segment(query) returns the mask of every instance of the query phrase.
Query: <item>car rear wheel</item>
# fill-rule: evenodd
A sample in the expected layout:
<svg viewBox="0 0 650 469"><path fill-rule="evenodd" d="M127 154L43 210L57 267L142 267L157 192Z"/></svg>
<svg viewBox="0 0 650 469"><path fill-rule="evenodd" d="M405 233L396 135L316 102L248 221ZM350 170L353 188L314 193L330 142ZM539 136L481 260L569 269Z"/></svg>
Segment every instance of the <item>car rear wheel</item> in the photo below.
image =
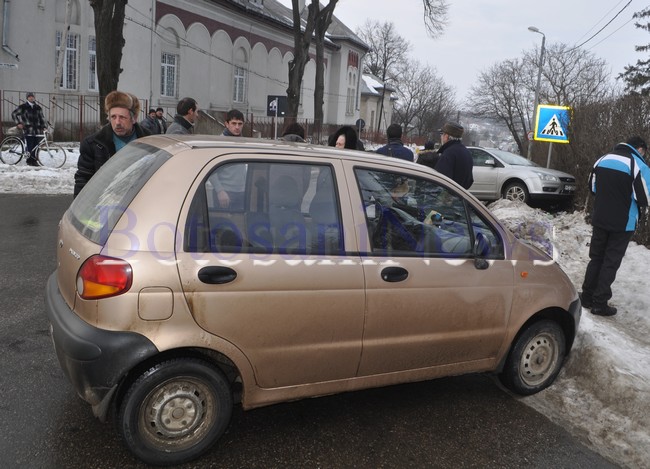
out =
<svg viewBox="0 0 650 469"><path fill-rule="evenodd" d="M529 193L524 183L518 182L513 182L508 184L507 184L503 191L503 198L508 199L506 200L516 201L524 203L529 203Z"/></svg>
<svg viewBox="0 0 650 469"><path fill-rule="evenodd" d="M521 395L530 395L538 392L549 386L556 378L563 364L565 353L565 336L563 331L557 323L549 320L544 320L532 324L519 335L511 349L500 377L501 382L510 390Z"/></svg>
<svg viewBox="0 0 650 469"><path fill-rule="evenodd" d="M203 360L191 358L179 358L163 362L147 370L128 388L119 410L118 425L127 447L139 458L148 464L157 465L178 465L201 456L220 438L229 423L233 405L232 394L228 381L222 372Z"/></svg>

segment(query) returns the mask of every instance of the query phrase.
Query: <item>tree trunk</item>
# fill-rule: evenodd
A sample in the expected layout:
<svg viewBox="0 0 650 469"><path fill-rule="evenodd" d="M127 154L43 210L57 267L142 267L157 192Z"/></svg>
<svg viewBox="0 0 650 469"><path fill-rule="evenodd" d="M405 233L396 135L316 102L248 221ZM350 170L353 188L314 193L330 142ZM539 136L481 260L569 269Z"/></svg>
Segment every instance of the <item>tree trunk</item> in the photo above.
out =
<svg viewBox="0 0 650 469"><path fill-rule="evenodd" d="M122 71L121 66L122 52L125 42L123 35L123 30L125 15L125 8L128 0L90 0L90 4L93 9L96 41L97 76L98 80L102 121L105 122L106 111L104 107L104 97L112 91L117 89L120 75Z"/></svg>
<svg viewBox="0 0 650 469"><path fill-rule="evenodd" d="M312 0L312 2L308 7L308 14L304 31L302 31L301 24L301 18L299 8L299 0L292 0L293 16L294 58L289 63L288 77L289 83L287 90L287 98L288 108L286 117L290 119L297 119L300 102L300 96L302 80L304 75L304 69L309 59L309 50L315 25L315 19L320 9L318 0Z"/></svg>
<svg viewBox="0 0 650 469"><path fill-rule="evenodd" d="M329 4L321 11L316 21L315 30L316 62L315 90L314 93L314 125L320 135L324 118L323 106L324 104L324 45L325 35L331 23L335 7L338 0L331 0Z"/></svg>

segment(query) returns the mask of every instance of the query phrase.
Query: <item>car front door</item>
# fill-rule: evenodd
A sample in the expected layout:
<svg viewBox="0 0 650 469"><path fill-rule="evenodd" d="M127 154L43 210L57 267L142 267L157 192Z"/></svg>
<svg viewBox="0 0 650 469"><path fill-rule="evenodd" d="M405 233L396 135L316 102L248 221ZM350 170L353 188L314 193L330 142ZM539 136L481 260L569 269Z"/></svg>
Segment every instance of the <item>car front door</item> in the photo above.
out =
<svg viewBox="0 0 650 469"><path fill-rule="evenodd" d="M219 158L219 164L199 176L194 197L187 209L183 247L178 253L178 267L189 309L196 321L203 329L232 343L245 354L253 367L258 385L263 389L355 377L360 358L365 306L363 274L358 255L348 255L347 251L356 252L353 237L347 240L341 220L351 217L347 190L339 193L337 181L337 160L296 163L296 157L269 156L262 161L258 156L250 159Z"/></svg>
<svg viewBox="0 0 650 469"><path fill-rule="evenodd" d="M491 154L484 150L477 148L468 148L473 158L473 176L474 180L473 184L469 189L471 193L481 200L495 200L501 197L498 188L499 174L501 170L499 163Z"/></svg>
<svg viewBox="0 0 650 469"><path fill-rule="evenodd" d="M511 307L513 287L513 265L504 259L504 245L500 235L463 196L439 181L385 170L357 167L353 170L359 189L360 199L355 204L364 209L354 212L361 218L354 225L367 228L360 238L366 283L367 315L359 375L420 370L427 376L433 367L452 366L459 372L490 369L502 345ZM487 262L475 262L475 243L480 246L478 255L487 258Z"/></svg>

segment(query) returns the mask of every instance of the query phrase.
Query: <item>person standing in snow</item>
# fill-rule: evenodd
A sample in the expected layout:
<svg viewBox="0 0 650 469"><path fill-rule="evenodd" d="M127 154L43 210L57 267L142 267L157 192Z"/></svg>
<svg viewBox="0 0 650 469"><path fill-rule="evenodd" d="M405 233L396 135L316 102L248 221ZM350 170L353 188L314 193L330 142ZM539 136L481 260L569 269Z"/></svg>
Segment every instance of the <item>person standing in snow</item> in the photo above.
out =
<svg viewBox="0 0 650 469"><path fill-rule="evenodd" d="M376 150L376 153L401 159L408 161L414 161L414 157L413 153L409 148L405 147L401 139L402 135L402 127L398 124L391 124L387 129L387 135L388 143Z"/></svg>
<svg viewBox="0 0 650 469"><path fill-rule="evenodd" d="M135 139L150 135L149 131L138 124L137 119L140 109L140 104L138 98L132 94L114 90L105 97L105 109L108 115L109 123L104 126L97 132L84 139L80 145L78 167L74 177L74 196L75 198L101 166L119 150Z"/></svg>
<svg viewBox="0 0 650 469"><path fill-rule="evenodd" d="M434 169L444 175L450 178L459 184L465 189L469 189L473 183L473 159L469 151L463 144L461 139L465 129L459 124L454 122L446 122L441 130L441 146L438 151L440 157Z"/></svg>
<svg viewBox="0 0 650 469"><path fill-rule="evenodd" d="M592 314L603 316L614 316L618 310L607 303L612 297L611 286L615 279L628 245L636 229L641 207L647 207L650 199L650 169L643 159L647 151L647 144L641 137L630 137L626 142L617 144L611 151L597 160L591 172L589 179L590 190L595 196L592 218L593 229L589 249L590 260L586 269L581 295L582 306L591 310Z"/></svg>
<svg viewBox="0 0 650 469"><path fill-rule="evenodd" d="M38 135L43 134L46 127L46 123L44 118L42 109L35 101L35 96L33 92L28 92L26 96L26 102L17 107L12 113L12 117L18 128L22 130L24 135L28 153L27 164L30 166L39 166L34 150L39 143L41 139Z"/></svg>

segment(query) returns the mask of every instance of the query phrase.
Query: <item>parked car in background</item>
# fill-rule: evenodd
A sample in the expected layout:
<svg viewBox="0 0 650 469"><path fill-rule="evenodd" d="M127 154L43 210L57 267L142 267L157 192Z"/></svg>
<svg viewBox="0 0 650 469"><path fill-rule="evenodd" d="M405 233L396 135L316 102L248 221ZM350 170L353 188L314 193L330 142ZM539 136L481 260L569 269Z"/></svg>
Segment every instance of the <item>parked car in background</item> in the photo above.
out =
<svg viewBox="0 0 650 469"><path fill-rule="evenodd" d="M552 384L573 344L582 308L576 291L560 267L541 251L516 239L481 203L448 178L418 164L362 152L307 145L222 137L166 135L141 138L125 147L95 174L61 219L57 240L57 269L47 283L46 306L59 363L75 389L102 421L113 415L126 445L138 457L149 464L176 465L200 456L218 440L228 426L233 406L239 402L246 409L302 398L473 372L493 372L512 391L527 396Z"/></svg>
<svg viewBox="0 0 650 469"><path fill-rule="evenodd" d="M574 176L560 171L544 168L529 160L519 155L498 149L475 147L468 147L473 159L473 172L474 182L469 191L479 199L488 201L503 198L515 201L519 201L529 204L533 201L570 202L576 190L576 181Z"/></svg>

